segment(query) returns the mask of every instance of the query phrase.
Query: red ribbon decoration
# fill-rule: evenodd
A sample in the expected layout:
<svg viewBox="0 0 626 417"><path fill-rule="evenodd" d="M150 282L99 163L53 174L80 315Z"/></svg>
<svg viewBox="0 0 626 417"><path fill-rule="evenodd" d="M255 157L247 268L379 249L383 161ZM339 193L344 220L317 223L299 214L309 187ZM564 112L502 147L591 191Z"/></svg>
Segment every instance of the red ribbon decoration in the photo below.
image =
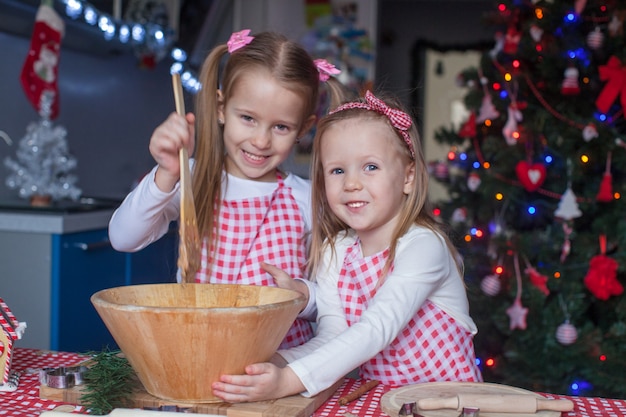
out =
<svg viewBox="0 0 626 417"><path fill-rule="evenodd" d="M603 113L607 113L610 107L620 94L621 104L623 109L626 109L626 68L616 56L611 56L605 66L599 66L599 76L601 81L607 81L607 83L597 98L596 103L597 108Z"/></svg>

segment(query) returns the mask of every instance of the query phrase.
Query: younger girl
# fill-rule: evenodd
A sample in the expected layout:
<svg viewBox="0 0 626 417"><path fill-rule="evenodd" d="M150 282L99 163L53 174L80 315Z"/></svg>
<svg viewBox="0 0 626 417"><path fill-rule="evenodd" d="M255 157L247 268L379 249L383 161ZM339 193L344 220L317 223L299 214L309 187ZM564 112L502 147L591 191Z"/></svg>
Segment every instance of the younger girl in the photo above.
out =
<svg viewBox="0 0 626 417"><path fill-rule="evenodd" d="M374 379L391 386L437 381L481 381L482 377L476 365L472 339L477 330L468 313L469 307L456 251L427 209L428 176L417 131L408 114L401 110L395 101L384 102L368 92L363 100L341 105L320 121L314 143L312 164L313 206L312 274L317 280L318 335L305 344L292 349L279 351L271 363L253 364L246 368L246 375L225 375L212 385L214 394L229 402L252 401L274 398L300 393L315 396L358 366L363 379ZM276 276L285 274L276 268L267 268Z"/></svg>
<svg viewBox="0 0 626 417"><path fill-rule="evenodd" d="M119 251L137 251L162 237L168 229L170 222L178 219L180 206L179 179L179 149L185 145L191 155L195 144L195 159L191 161L193 190L199 230L203 237L201 266L196 275L196 282L275 285L273 278L260 267L263 261L279 266L295 278L306 278L304 273L311 219L309 181L279 170L278 166L288 157L296 141L310 129L315 120L319 81L338 71L326 62L315 63L303 48L279 34L267 32L252 37L247 30L233 34L227 44L217 46L205 60L199 77L203 87L197 96L196 114L179 115L174 112L154 131L150 141L150 152L158 164L127 197L111 218L109 226L110 242ZM309 321L298 319L287 335L282 347L299 345L313 336ZM228 59L219 78L220 64L227 53ZM341 92L338 81L331 79L337 89L333 91Z"/></svg>

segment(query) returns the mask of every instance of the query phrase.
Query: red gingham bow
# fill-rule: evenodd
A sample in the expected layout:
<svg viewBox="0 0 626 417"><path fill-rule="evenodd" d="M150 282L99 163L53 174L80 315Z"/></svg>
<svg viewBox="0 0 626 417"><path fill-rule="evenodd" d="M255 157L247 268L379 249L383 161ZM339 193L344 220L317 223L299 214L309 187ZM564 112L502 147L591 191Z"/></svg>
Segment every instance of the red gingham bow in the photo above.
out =
<svg viewBox="0 0 626 417"><path fill-rule="evenodd" d="M412 119L408 114L398 109L390 107L383 101L376 97L368 90L365 95L366 103L360 102L351 102L341 105L328 113L333 114L345 110L359 108L374 111L387 117L394 128L399 131L408 147L413 160L415 157L415 153L408 131L412 124Z"/></svg>

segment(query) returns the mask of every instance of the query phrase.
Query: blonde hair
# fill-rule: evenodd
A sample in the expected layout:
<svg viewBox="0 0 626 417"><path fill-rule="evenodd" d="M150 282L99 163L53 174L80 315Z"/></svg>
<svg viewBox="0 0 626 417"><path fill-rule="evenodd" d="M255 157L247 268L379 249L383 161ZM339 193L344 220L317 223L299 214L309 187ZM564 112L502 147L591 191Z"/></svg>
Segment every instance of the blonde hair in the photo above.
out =
<svg viewBox="0 0 626 417"><path fill-rule="evenodd" d="M350 230L349 226L333 213L327 201L323 169L321 159L321 148L324 135L330 126L342 120L362 118L379 121L388 125L398 138L399 163L415 165L415 178L413 182L413 190L406 196L402 205L400 219L394 231L389 249L389 255L380 277L385 277L392 265L394 260L398 241L409 229L413 224L428 228L442 237L456 262L460 273L462 269L458 252L445 232L442 225L432 216L428 196L429 177L420 139L414 122L407 132L414 151L414 160L403 136L392 125L388 117L375 111L362 108L348 108L323 117L319 122L314 140L311 164L313 228L311 243L311 255L309 263L309 273L311 277L324 272L319 270L325 248L330 247L335 257L335 239L342 232ZM408 114L397 99L376 95L389 107L403 111ZM356 101L366 103L362 98ZM344 140L351 140L348 136Z"/></svg>
<svg viewBox="0 0 626 417"><path fill-rule="evenodd" d="M277 33L271 32L264 32L254 35L254 39L248 44L228 55L220 75L221 63L229 51L226 43L219 45L212 50L203 63L199 78L203 86L196 98L196 147L194 155L193 190L199 230L203 236L207 238L212 250L216 250L217 232L218 227L214 227L219 217L222 179L226 158L222 127L218 124L218 102L217 90L221 89L224 106L228 101L237 82L246 72L263 70L267 72L286 88L299 94L305 104L300 128L304 127L305 120L316 112L319 95L319 72L311 57L300 45ZM332 86L331 93L339 82L332 78L327 83Z"/></svg>

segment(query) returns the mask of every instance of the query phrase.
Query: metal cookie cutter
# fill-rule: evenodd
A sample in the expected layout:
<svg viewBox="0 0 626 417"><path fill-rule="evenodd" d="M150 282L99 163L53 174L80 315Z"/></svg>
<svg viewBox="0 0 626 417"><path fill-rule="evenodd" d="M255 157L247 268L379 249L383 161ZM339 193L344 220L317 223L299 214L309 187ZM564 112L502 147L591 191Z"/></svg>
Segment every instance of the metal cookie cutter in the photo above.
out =
<svg viewBox="0 0 626 417"><path fill-rule="evenodd" d="M55 368L51 370L45 372L45 383L48 387L64 389L74 387L74 375L66 373L65 368Z"/></svg>
<svg viewBox="0 0 626 417"><path fill-rule="evenodd" d="M51 388L60 388L62 389L71 388L76 385L84 385L84 375L88 368L85 366L74 366L72 367L46 368L39 371L40 381Z"/></svg>

